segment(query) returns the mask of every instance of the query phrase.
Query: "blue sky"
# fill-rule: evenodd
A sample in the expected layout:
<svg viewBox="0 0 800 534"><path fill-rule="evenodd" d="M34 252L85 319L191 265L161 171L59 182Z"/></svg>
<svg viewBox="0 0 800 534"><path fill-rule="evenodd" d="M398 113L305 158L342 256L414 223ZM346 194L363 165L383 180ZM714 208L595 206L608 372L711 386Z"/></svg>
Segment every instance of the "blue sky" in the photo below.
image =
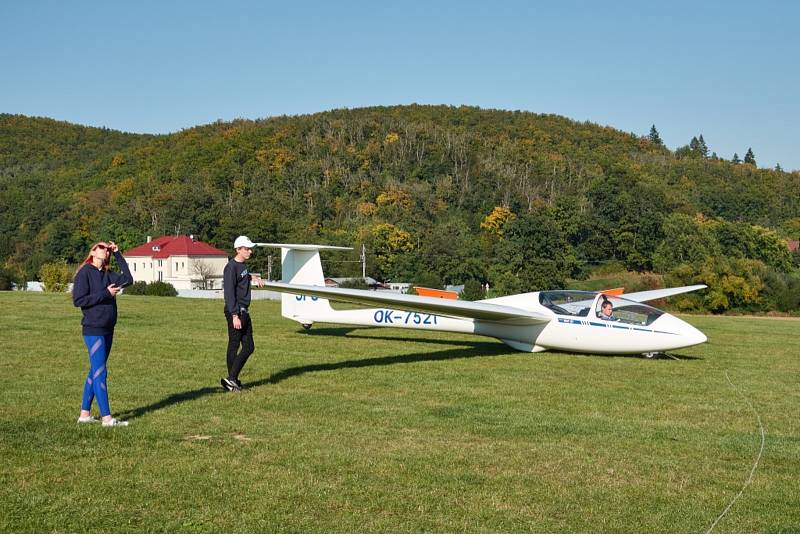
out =
<svg viewBox="0 0 800 534"><path fill-rule="evenodd" d="M653 123L670 149L687 144L692 136L702 134L710 149L726 159L753 149L759 166L800 170L800 31L800 2L652 2L508 1L351 2L163 1L6 1L0 4L0 112L40 116L133 132L166 133L214 121L311 113L335 108L418 103L465 105L558 114L645 135Z"/></svg>

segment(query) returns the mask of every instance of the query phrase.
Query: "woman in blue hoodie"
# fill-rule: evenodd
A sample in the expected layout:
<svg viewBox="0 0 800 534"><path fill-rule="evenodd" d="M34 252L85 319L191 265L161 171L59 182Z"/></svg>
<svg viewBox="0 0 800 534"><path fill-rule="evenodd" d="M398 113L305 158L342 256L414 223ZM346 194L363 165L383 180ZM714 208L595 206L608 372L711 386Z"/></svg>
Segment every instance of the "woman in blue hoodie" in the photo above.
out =
<svg viewBox="0 0 800 534"><path fill-rule="evenodd" d="M83 315L82 324L84 341L88 349L90 369L85 383L79 423L90 423L99 421L90 414L92 400L97 400L103 426L127 426L128 422L112 418L108 402L106 362L110 353L117 316L116 296L123 287L131 284L133 280L128 266L114 241L96 243L74 276L72 296L74 305L81 308ZM112 253L123 273L112 272L109 268L109 260Z"/></svg>

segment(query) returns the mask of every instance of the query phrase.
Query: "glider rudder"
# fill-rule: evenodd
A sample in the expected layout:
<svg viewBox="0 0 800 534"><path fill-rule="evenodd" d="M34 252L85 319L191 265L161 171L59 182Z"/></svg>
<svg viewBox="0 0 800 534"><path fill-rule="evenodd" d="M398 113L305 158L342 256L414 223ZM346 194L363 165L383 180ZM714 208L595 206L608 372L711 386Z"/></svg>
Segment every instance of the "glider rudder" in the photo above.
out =
<svg viewBox="0 0 800 534"><path fill-rule="evenodd" d="M257 246L281 248L281 282L298 285L325 286L325 281L320 259L319 250L352 250L352 247L343 247L319 245L262 243L257 243ZM281 313L283 317L299 322L307 329L315 321L330 320L333 311L327 299L286 293L281 293Z"/></svg>

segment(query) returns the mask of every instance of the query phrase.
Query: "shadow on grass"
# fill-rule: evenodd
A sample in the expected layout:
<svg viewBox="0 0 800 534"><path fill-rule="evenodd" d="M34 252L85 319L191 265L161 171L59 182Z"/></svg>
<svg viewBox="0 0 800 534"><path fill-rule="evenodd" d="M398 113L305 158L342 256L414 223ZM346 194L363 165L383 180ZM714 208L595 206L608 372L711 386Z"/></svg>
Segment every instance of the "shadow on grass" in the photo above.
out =
<svg viewBox="0 0 800 534"><path fill-rule="evenodd" d="M600 358L628 358L649 360L679 361L702 360L704 359L701 357L677 354L678 353L659 353L656 355L651 357L647 357L642 354L602 354L555 351L547 351L547 354L568 356L575 357Z"/></svg>
<svg viewBox="0 0 800 534"><path fill-rule="evenodd" d="M140 417L152 412L160 410L178 404L194 400L209 395L223 393L221 387L204 387L195 390L187 391L173 394L157 402L120 413L114 417L128 420Z"/></svg>
<svg viewBox="0 0 800 534"><path fill-rule="evenodd" d="M296 331L307 335L338 336L343 336L355 331L377 329L381 327L363 326L345 326L341 327L325 327L321 328L317 327L313 327L309 330L299 329Z"/></svg>
<svg viewBox="0 0 800 534"><path fill-rule="evenodd" d="M685 355L674 353L663 353L665 354L660 354L655 357L655 359L672 360L703 360L703 357Z"/></svg>
<svg viewBox="0 0 800 534"><path fill-rule="evenodd" d="M288 368L273 374L269 377L257 381L250 384L251 388L269 384L277 384L287 379L308 373L334 371L342 369L347 369L423 362L451 360L517 354L517 351L498 343L480 342L466 347L438 352L424 352L395 356L348 360L323 364L317 364Z"/></svg>
<svg viewBox="0 0 800 534"><path fill-rule="evenodd" d="M461 347L439 352L421 352L404 355L348 360L329 363L298 366L285 369L272 374L268 377L246 384L247 390L271 384L277 384L291 378L310 373L334 371L344 369L360 368L424 362L442 361L482 357L490 357L519 353L501 343L483 342L468 344L460 343ZM119 413L117 417L128 420L138 418L152 412L167 408L171 406L195 400L209 395L226 393L219 387L204 387L197 389L173 394L159 401L134 409Z"/></svg>
<svg viewBox="0 0 800 534"><path fill-rule="evenodd" d="M347 360L328 363L305 365L287 368L261 379L246 384L247 390L272 384L277 384L288 379L311 373L326 372L348 369L439 361L443 361L514 354L520 353L499 342L467 342L452 340L405 338L378 336L363 336L349 335L348 337L367 339L383 339L393 341L406 340L412 342L459 346L456 348L435 352L426 351L403 355ZM126 419L134 419L155 411L210 395L225 393L220 386L202 388L173 394L161 400L151 404L120 413L118 417ZM343 327L318 329L308 334L324 336L331 335L341 336L356 330L364 330L369 328L357 328ZM561 354L565 356L598 357L619 357L644 358L640 355L609 355L551 352L551 354ZM701 360L699 357L671 353L653 358L660 360Z"/></svg>
<svg viewBox="0 0 800 534"><path fill-rule="evenodd" d="M319 336L343 336L352 339L399 341L443 345L453 345L457 346L474 345L469 341L415 337L364 335L358 335L358 331L369 330L385 330L381 327L371 326L345 326L339 327L313 328L307 331L299 328L298 332L306 335ZM595 357L612 357L639 358L648 359L643 354L603 354L557 351L547 350L547 354L560 354L566 356ZM666 353L661 352L649 359L658 360L702 360L703 358L695 356L684 355L672 352ZM491 342L484 342L490 345Z"/></svg>
<svg viewBox="0 0 800 534"><path fill-rule="evenodd" d="M473 342L461 340L454 340L419 337L375 335L358 335L359 331L369 330L373 329L378 330L385 330L384 328L378 327L334 327L328 328L311 329L307 331L299 330L300 333L312 336L323 336L346 337L350 339L398 341L454 346L475 346L481 342ZM490 342L482 342L488 345L494 344Z"/></svg>

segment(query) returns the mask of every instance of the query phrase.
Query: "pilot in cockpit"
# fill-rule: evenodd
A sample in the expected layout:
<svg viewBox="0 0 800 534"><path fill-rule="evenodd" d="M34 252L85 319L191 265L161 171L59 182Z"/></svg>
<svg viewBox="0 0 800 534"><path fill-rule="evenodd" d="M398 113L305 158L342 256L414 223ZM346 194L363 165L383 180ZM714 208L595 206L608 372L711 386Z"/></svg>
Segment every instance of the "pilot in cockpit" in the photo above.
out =
<svg viewBox="0 0 800 534"><path fill-rule="evenodd" d="M603 300L600 311L597 315L599 319L609 321L618 321L618 319L613 313L613 306L611 302L607 300Z"/></svg>

